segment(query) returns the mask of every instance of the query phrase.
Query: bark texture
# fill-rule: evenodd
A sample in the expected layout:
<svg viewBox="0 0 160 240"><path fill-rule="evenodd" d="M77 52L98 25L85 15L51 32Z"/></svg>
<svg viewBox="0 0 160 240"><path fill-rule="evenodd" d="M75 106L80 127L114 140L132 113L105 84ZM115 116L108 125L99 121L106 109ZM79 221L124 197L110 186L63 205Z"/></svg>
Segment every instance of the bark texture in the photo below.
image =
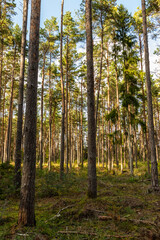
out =
<svg viewBox="0 0 160 240"><path fill-rule="evenodd" d="M96 167L96 128L95 111L95 107L94 86L94 78L93 57L93 49L92 28L92 9L91 5L92 1L90 0L86 0L86 38L87 46L86 44L87 56L87 97L88 117L88 181L89 179L88 186L88 197L94 198L97 197L97 186Z"/></svg>
<svg viewBox="0 0 160 240"><path fill-rule="evenodd" d="M61 9L61 28L60 45L60 64L61 80L61 86L62 102L62 112L61 129L61 151L60 168L60 178L62 178L64 173L64 143L65 127L65 100L64 89L63 72L62 58L63 50L63 12L64 4L64 0L62 0Z"/></svg>
<svg viewBox="0 0 160 240"><path fill-rule="evenodd" d="M26 104L25 127L24 132L25 130L24 154L23 172L22 177L21 191L21 195L19 213L19 217L18 222L20 225L31 226L35 225L35 179L36 147L36 133L37 111L37 89L38 67L39 43L39 36L40 14L40 10L41 0L32 0L31 7L31 12L30 35L29 56L28 77L27 81Z"/></svg>
<svg viewBox="0 0 160 240"><path fill-rule="evenodd" d="M153 115L152 96L151 87L150 72L149 55L148 44L147 25L146 15L145 0L142 0L142 7L143 25L143 34L144 42L145 60L146 79L147 93L147 97L148 111L148 115L149 141L151 152L151 177L152 187L155 189L159 187L158 178L158 170L157 165L156 152L154 134L154 130Z"/></svg>
<svg viewBox="0 0 160 240"><path fill-rule="evenodd" d="M21 57L20 70L19 89L18 109L17 131L16 141L15 160L15 180L14 178L16 188L19 188L21 184L21 157L22 159L21 153L22 137L22 133L23 115L23 104L24 86L24 81L25 63L25 58L26 40L27 23L28 11L28 4L29 0L24 0L23 3L23 24L22 31L21 50Z"/></svg>

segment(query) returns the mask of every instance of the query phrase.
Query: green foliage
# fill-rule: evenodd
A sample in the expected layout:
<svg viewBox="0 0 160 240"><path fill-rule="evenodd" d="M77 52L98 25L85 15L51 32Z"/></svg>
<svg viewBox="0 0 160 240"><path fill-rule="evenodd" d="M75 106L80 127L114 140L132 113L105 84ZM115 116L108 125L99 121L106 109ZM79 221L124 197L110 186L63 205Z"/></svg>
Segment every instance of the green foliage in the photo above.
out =
<svg viewBox="0 0 160 240"><path fill-rule="evenodd" d="M106 120L108 121L112 120L111 121L115 124L118 118L118 113L117 109L112 109L109 114L106 114Z"/></svg>
<svg viewBox="0 0 160 240"><path fill-rule="evenodd" d="M139 107L139 103L137 99L132 95L130 94L126 94L123 99L122 104L122 106L127 108L130 104L131 105L137 108Z"/></svg>

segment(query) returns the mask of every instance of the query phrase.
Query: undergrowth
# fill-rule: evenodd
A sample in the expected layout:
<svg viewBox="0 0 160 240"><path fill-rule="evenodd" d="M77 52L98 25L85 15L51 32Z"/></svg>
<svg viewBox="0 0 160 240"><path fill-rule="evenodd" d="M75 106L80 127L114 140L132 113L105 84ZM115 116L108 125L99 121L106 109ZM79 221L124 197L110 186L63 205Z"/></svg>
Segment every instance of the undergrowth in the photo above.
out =
<svg viewBox="0 0 160 240"><path fill-rule="evenodd" d="M97 169L98 191L97 199L88 199L86 194L87 190L87 167L83 168L73 168L61 181L59 177L59 168L55 167L49 172L45 168L42 170L37 169L36 176L36 201L35 205L36 217L36 227L30 228L19 228L17 225L19 202L19 191L16 191L13 184L14 170L13 166L4 164L0 165L0 239L3 240L9 239L18 240L53 240L57 239L61 240L88 239L124 239L140 239L138 240L160 239L160 219L159 215L160 209L160 202L158 194L148 193L148 189L150 184L150 175L145 172L144 164L141 164L138 169L135 169L135 176L130 176L129 171L126 169L122 175L118 170L108 174L106 169L101 168Z"/></svg>

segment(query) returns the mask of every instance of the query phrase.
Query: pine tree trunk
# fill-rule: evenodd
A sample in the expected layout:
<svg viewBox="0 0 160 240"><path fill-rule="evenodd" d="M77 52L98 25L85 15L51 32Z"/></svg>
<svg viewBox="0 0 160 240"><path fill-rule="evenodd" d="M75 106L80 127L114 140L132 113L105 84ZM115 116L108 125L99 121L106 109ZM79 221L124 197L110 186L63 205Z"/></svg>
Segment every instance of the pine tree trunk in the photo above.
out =
<svg viewBox="0 0 160 240"><path fill-rule="evenodd" d="M37 112L37 92L38 66L39 44L39 34L40 16L40 12L41 0L32 0L31 7L31 16L30 29L29 52L29 56L28 77L27 82L26 103L25 126L24 156L23 171L22 177L21 192L20 204L19 213L19 217L18 221L19 225L32 226L36 224L35 219L35 182L36 160L36 134Z"/></svg>
<svg viewBox="0 0 160 240"><path fill-rule="evenodd" d="M40 130L40 169L44 168L43 167L43 160L44 162L43 155L43 141L44 143L43 136L43 110L44 100L43 102L44 96L43 98L44 94L44 86L45 70L45 65L46 57L44 52L43 55L44 53L43 58L42 74L41 92L41 115Z"/></svg>
<svg viewBox="0 0 160 240"><path fill-rule="evenodd" d="M81 162L83 168L83 92L82 87L83 83L83 79L81 79L81 117L80 115L81 123Z"/></svg>
<svg viewBox="0 0 160 240"><path fill-rule="evenodd" d="M51 164L52 154L52 101L51 86L51 52L50 55L50 59L49 74L49 161Z"/></svg>
<svg viewBox="0 0 160 240"><path fill-rule="evenodd" d="M11 141L12 127L12 123L13 107L13 101L14 85L14 76L15 72L16 56L16 45L15 48L14 53L13 66L11 78L11 92L10 101L9 112L8 123L6 136L4 150L4 161L5 163L9 163L10 162L11 146Z"/></svg>
<svg viewBox="0 0 160 240"><path fill-rule="evenodd" d="M4 137L5 132L4 134L5 128L5 101L6 89L6 85L7 85L5 80L5 83L3 93L3 111L2 115L3 113L2 118L2 154L1 152L2 164L4 161L4 143L5 135Z"/></svg>
<svg viewBox="0 0 160 240"><path fill-rule="evenodd" d="M69 155L69 148L68 133L68 80L69 82L68 75L68 63L69 47L69 40L67 35L67 46L66 61L66 107L65 111L66 117L66 170L68 174Z"/></svg>
<svg viewBox="0 0 160 240"><path fill-rule="evenodd" d="M89 179L88 186L88 197L94 198L97 197L97 186L96 167L96 128L95 111L95 107L94 86L94 79L93 58L93 50L92 29L92 9L91 5L92 1L90 0L86 0L86 40L87 62L87 96L88 116L88 181Z"/></svg>
<svg viewBox="0 0 160 240"><path fill-rule="evenodd" d="M145 0L142 0L142 7L143 25L143 32L144 40L145 58L145 63L146 77L147 95L148 112L149 138L149 142L151 150L151 178L152 188L156 190L159 186L158 179L158 169L157 165L156 152L154 135L154 131L153 114L152 99L151 84L150 75L149 56L148 44L147 27L146 15L145 4Z"/></svg>
<svg viewBox="0 0 160 240"><path fill-rule="evenodd" d="M103 59L103 42L104 34L103 25L102 14L102 10L101 12L100 18L101 26L101 50L100 65L100 71L98 85L97 99L96 112L96 127L97 125L98 114L99 106L99 100L100 90L102 75Z"/></svg>
<svg viewBox="0 0 160 240"><path fill-rule="evenodd" d="M64 178L63 177L64 171L64 145L65 129L65 96L64 89L63 72L62 58L63 50L63 14L64 0L62 0L61 7L61 27L60 44L60 64L61 80L61 86L62 102L62 115L61 132L61 151L60 168L60 179Z"/></svg>
<svg viewBox="0 0 160 240"><path fill-rule="evenodd" d="M22 31L21 50L21 54L20 69L19 88L18 110L17 128L16 139L15 160L15 175L14 179L15 187L18 188L20 187L21 183L21 161L22 155L21 157L22 133L23 115L23 104L24 86L24 80L25 64L25 60L26 42L27 22L28 16L28 4L29 0L23 0L23 24Z"/></svg>
<svg viewBox="0 0 160 240"><path fill-rule="evenodd" d="M142 43L141 36L139 33L139 39L140 53L140 57L141 69L142 87L143 103L143 116L146 128L146 132L142 134L143 140L143 147L144 145L144 141L145 143L144 139L145 137L146 143L146 149L144 146L143 151L143 156L144 160L145 160L147 156L148 172L150 175L150 167L149 152L148 137L148 133L147 135L148 130L146 118L146 114L145 101L144 83L143 70L143 60L142 47Z"/></svg>
<svg viewBox="0 0 160 240"><path fill-rule="evenodd" d="M111 171L112 165L111 149L110 139L111 127L111 123L109 119L108 122L108 171ZM108 44L107 46L107 76L108 92L107 106L108 108L107 112L109 115L110 111L110 84L109 69L109 57Z"/></svg>

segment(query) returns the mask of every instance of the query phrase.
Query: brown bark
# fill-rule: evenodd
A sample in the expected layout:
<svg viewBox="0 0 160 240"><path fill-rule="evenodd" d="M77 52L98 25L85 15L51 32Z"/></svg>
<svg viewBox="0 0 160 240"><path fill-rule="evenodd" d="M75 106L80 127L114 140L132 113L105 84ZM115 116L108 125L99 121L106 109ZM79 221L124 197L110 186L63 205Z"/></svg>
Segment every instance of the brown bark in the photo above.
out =
<svg viewBox="0 0 160 240"><path fill-rule="evenodd" d="M93 58L93 50L92 29L92 6L91 8L92 1L90 0L86 0L86 38L87 64L87 97L88 117L88 181L89 179L88 186L88 196L92 198L98 197L97 196L97 186L96 167L96 128L95 111L95 107L94 86L94 79Z"/></svg>
<svg viewBox="0 0 160 240"><path fill-rule="evenodd" d="M49 160L49 165L51 165L52 153L52 100L51 85L51 52L50 54L50 59L49 74L49 158L48 162Z"/></svg>
<svg viewBox="0 0 160 240"><path fill-rule="evenodd" d="M18 188L20 187L21 181L21 157L22 159L21 153L22 137L22 133L23 115L23 104L24 86L24 81L25 63L25 59L26 41L27 21L28 15L28 0L24 0L23 3L23 24L22 31L21 50L21 54L20 69L19 88L18 110L17 128L16 139L15 160L15 175L14 179L15 187Z"/></svg>
<svg viewBox="0 0 160 240"><path fill-rule="evenodd" d="M69 155L69 148L68 133L68 80L69 82L68 75L68 71L69 69L68 64L69 48L69 38L67 35L67 46L66 61L66 107L65 111L66 117L66 170L68 174Z"/></svg>
<svg viewBox="0 0 160 240"><path fill-rule="evenodd" d="M111 151L110 135L111 131L111 123L109 119L108 121L108 141L107 145L108 149L108 171L111 171L112 166ZM107 78L108 90L107 105L108 109L107 110L108 115L110 112L110 83L109 68L109 56L108 43L107 45Z"/></svg>
<svg viewBox="0 0 160 240"><path fill-rule="evenodd" d="M143 140L143 159L145 160L147 156L148 169L148 173L150 173L150 167L149 152L148 137L148 130L146 118L146 114L145 99L144 84L143 69L143 61L142 46L142 42L140 32L139 35L139 39L140 55L140 59L141 71L142 77L141 75L142 81L142 87L143 103L143 116L146 128L146 132L142 134ZM146 149L144 146L144 140L146 140Z"/></svg>
<svg viewBox="0 0 160 240"><path fill-rule="evenodd" d="M26 103L25 126L24 130L25 134L24 151L24 158L22 179L21 190L20 206L19 211L19 217L18 221L19 225L33 226L36 222L35 221L35 181L36 159L36 133L37 111L37 89L38 67L39 43L39 34L40 16L40 12L41 0L32 0L31 7L31 16L30 29L29 52L29 56L28 77L27 82Z"/></svg>
<svg viewBox="0 0 160 240"><path fill-rule="evenodd" d="M16 56L16 47L15 45L14 53L13 66L11 78L11 92L10 101L9 112L8 123L6 135L4 149L4 161L5 163L9 163L10 162L11 146L11 141L12 127L12 123L13 107L13 101L14 85L14 76L15 72Z"/></svg>
<svg viewBox="0 0 160 240"><path fill-rule="evenodd" d="M145 63L146 77L147 95L148 114L149 141L151 152L151 181L153 189L156 189L158 186L159 188L158 177L158 170L157 165L156 152L154 135L154 131L153 114L152 98L151 85L150 75L149 56L148 43L147 26L146 13L145 4L145 0L142 0L142 7L143 25L143 36L144 40L145 58Z"/></svg>
<svg viewBox="0 0 160 240"><path fill-rule="evenodd" d="M41 115L40 130L40 169L44 168L43 167L43 160L44 162L43 153L43 141L44 143L43 134L43 110L44 100L43 102L44 96L43 98L44 94L44 86L45 72L45 68L46 54L47 53L43 52L43 59L42 74L41 92Z"/></svg>
<svg viewBox="0 0 160 240"><path fill-rule="evenodd" d="M104 34L103 25L102 14L102 10L101 12L100 18L101 28L101 50L100 65L100 72L98 84L97 100L96 111L96 128L97 126L98 113L99 105L99 98L100 90L102 75L103 58L103 40Z"/></svg>
<svg viewBox="0 0 160 240"><path fill-rule="evenodd" d="M63 14L64 0L62 0L61 7L61 27L60 44L60 64L61 80L61 86L62 102L62 111L61 134L61 148L60 171L60 178L62 179L64 172L64 145L65 129L65 96L64 89L63 72L62 58L63 50Z"/></svg>

